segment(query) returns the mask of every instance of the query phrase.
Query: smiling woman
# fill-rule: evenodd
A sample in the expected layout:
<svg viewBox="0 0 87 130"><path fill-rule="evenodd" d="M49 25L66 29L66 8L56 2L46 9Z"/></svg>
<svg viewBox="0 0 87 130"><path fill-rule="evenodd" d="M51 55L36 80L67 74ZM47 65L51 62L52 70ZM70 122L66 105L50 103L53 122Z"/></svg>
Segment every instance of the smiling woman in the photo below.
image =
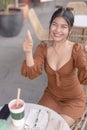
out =
<svg viewBox="0 0 87 130"><path fill-rule="evenodd" d="M22 75L23 75L31 79L33 79L37 77L42 74L43 66L44 64L44 68L46 72L48 79L48 83L43 95L38 103L52 109L61 115L68 124L70 127L75 121L79 120L84 112L86 99L85 94L83 88L82 89L83 84L87 84L87 61L85 52L82 45L79 43L72 42L68 40L69 35L71 32L73 25L74 21L74 17L72 13L68 8L66 9L62 7L59 7L53 14L50 21L49 30L49 34L52 39L51 41L50 38L47 44L47 42L43 42L39 44L35 52L33 57L32 53L33 45L33 40L29 31L28 30L28 35L25 42L23 44L23 49L26 55L26 60L23 62L21 70ZM78 70L78 76L77 73L77 68Z"/></svg>

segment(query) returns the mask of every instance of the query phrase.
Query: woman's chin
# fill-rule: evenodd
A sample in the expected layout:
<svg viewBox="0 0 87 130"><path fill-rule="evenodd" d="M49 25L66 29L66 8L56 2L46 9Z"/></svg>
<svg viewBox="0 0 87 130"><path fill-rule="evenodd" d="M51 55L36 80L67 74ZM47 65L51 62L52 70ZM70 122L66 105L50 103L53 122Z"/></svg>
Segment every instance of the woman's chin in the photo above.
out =
<svg viewBox="0 0 87 130"><path fill-rule="evenodd" d="M60 42L64 40L65 39L56 38L52 39L57 42Z"/></svg>

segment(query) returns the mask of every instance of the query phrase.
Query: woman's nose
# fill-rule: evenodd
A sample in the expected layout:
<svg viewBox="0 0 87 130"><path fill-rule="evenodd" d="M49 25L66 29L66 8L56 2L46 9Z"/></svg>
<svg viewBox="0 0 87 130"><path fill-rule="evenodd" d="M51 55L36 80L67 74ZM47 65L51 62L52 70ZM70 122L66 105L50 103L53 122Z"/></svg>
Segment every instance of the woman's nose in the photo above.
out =
<svg viewBox="0 0 87 130"><path fill-rule="evenodd" d="M55 30L58 32L61 32L61 27L57 26Z"/></svg>

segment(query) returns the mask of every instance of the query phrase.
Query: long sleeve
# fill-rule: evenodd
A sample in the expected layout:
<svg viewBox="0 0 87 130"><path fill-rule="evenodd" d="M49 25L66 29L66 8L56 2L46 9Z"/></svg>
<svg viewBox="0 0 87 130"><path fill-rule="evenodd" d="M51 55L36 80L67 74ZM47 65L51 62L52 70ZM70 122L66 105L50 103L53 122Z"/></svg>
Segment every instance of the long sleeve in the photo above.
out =
<svg viewBox="0 0 87 130"><path fill-rule="evenodd" d="M85 52L82 45L80 44L75 44L73 51L74 61L75 59L75 65L78 69L78 77L81 84L87 85L87 60Z"/></svg>
<svg viewBox="0 0 87 130"><path fill-rule="evenodd" d="M44 43L42 43L37 46L39 47L37 47L33 57L34 59L34 65L30 67L28 66L27 66L26 61L25 59L22 65L21 72L21 73L23 76L28 77L31 79L33 79L42 74L42 69L46 55L46 44Z"/></svg>

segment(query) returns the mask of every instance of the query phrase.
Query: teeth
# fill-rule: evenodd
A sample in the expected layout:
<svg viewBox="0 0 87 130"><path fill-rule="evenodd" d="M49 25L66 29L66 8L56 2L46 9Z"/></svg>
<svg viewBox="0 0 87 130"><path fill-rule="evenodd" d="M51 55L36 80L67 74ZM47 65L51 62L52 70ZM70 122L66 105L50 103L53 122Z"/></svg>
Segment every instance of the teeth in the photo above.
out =
<svg viewBox="0 0 87 130"><path fill-rule="evenodd" d="M54 34L54 36L59 37L62 35L60 34Z"/></svg>
<svg viewBox="0 0 87 130"><path fill-rule="evenodd" d="M56 37L60 37L62 35L55 35Z"/></svg>

